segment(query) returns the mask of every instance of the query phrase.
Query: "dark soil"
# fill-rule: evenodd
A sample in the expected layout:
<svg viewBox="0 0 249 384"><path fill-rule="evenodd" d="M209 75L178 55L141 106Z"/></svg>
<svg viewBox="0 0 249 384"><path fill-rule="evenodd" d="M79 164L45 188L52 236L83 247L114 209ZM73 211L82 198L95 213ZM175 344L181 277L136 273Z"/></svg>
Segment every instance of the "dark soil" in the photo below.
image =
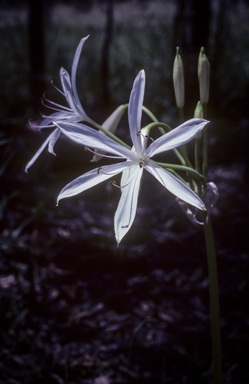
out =
<svg viewBox="0 0 249 384"><path fill-rule="evenodd" d="M82 148L70 147L65 150L63 140L57 146L58 159L44 153L26 176L23 170L26 164L41 143L41 137L30 133L22 126L8 127L9 132L2 135L1 140L12 138L1 145L1 164L0 285L0 383L70 384L157 383L212 383L208 275L203 230L193 225L184 215L174 198L148 175L144 177L136 219L129 233L117 249L114 236L113 219L120 191L103 184L79 196L61 201L59 207L55 206L56 197L63 185L90 168L86 152L82 155ZM249 263L248 242L248 187L245 182L247 175L244 157L239 155L225 162L223 158L230 148L227 142L213 159L208 178L218 185L220 198L213 212L212 221L215 235L220 288L221 322L224 383L245 384L249 382L248 356L249 351L248 282ZM210 143L210 153L221 147L223 135Z"/></svg>

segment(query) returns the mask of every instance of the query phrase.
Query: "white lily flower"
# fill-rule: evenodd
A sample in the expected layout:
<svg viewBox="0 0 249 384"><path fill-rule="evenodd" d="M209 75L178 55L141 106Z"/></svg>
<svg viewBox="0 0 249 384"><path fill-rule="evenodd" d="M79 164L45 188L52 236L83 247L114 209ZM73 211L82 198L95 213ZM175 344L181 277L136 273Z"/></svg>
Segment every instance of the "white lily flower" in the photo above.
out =
<svg viewBox="0 0 249 384"><path fill-rule="evenodd" d="M151 161L150 158L155 155L164 152L182 145L188 142L198 133L204 128L208 121L198 118L192 119L182 124L178 127L154 141L146 148L144 144L144 137L140 135L141 129L141 121L145 82L145 72L142 70L137 76L134 82L130 98L128 110L128 114L130 133L134 149L129 149L97 131L82 124L77 123L61 122L55 123L64 134L77 143L102 151L113 154L117 158L126 159L127 161L122 162L97 168L77 178L65 186L60 193L57 199L57 203L62 199L78 194L122 172L129 170L129 176L126 185L122 185L123 191L115 214L114 223L116 240L118 245L129 230L134 220L137 208L137 204L142 174L145 169L150 173L167 189L182 200L201 210L205 210L204 204L197 194L172 174Z"/></svg>
<svg viewBox="0 0 249 384"><path fill-rule="evenodd" d="M51 105L44 105L49 108L58 111L48 116L43 116L44 118L43 122L35 128L41 129L46 128L50 128L55 126L55 122L62 121L78 122L83 121L91 123L92 121L87 115L82 106L80 102L76 86L76 74L79 60L81 52L84 42L88 39L89 35L81 40L76 50L72 66L71 75L71 79L68 72L62 67L60 70L60 76L63 92L56 88L65 98L69 106L69 107L61 105L49 100L44 96L44 100ZM54 146L58 139L60 135L60 131L57 127L48 137L26 166L25 171L26 173L40 155L48 144L48 149L50 153L54 154Z"/></svg>

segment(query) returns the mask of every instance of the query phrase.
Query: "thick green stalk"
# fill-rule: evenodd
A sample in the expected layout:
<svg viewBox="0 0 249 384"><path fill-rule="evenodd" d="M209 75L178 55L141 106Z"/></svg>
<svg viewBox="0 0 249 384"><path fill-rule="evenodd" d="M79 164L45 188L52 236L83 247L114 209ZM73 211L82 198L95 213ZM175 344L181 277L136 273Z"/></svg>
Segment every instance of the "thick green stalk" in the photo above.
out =
<svg viewBox="0 0 249 384"><path fill-rule="evenodd" d="M208 137L207 128L206 126L203 130L203 165L202 170L203 168L203 174L205 178L206 179L207 179L208 167ZM203 117L206 118L207 114L207 104L203 104Z"/></svg>
<svg viewBox="0 0 249 384"><path fill-rule="evenodd" d="M197 172L200 172L199 155L200 139L197 137L195 137L195 168Z"/></svg>
<svg viewBox="0 0 249 384"><path fill-rule="evenodd" d="M164 163L151 160L150 161L162 167L163 168L169 169L173 169L186 172L190 174L195 178L200 181L204 181L204 180L203 176L194 169L186 166L174 164Z"/></svg>
<svg viewBox="0 0 249 384"><path fill-rule="evenodd" d="M218 278L216 258L216 254L215 245L212 227L210 220L208 223L203 226L204 230L206 249L208 264L209 281L210 301L211 328L212 334L213 365L214 380L214 384L222 384L222 356L221 345L220 322L219 295Z"/></svg>
<svg viewBox="0 0 249 384"><path fill-rule="evenodd" d="M129 149L131 149L131 147L120 139L115 135L101 126L95 122L91 123L98 129L102 131L104 133L109 137L115 141L119 143Z"/></svg>

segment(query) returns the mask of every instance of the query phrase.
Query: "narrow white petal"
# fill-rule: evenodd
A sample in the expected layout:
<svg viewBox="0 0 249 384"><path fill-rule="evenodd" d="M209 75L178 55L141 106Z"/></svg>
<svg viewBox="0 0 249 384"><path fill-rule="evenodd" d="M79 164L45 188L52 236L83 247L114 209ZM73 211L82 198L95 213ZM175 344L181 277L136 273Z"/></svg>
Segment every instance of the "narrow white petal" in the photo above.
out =
<svg viewBox="0 0 249 384"><path fill-rule="evenodd" d="M132 151L108 137L102 134L94 129L82 124L77 123L61 122L54 123L60 128L62 132L72 140L79 144L105 152L111 153L118 156L122 158L126 158L136 160L137 157Z"/></svg>
<svg viewBox="0 0 249 384"><path fill-rule="evenodd" d="M75 97L76 102L82 109L84 111L81 105L78 95L76 85L76 74L79 60L81 52L84 42L88 39L89 35L84 38L82 38L76 50L72 66L71 77L72 83L72 87L73 93Z"/></svg>
<svg viewBox="0 0 249 384"><path fill-rule="evenodd" d="M70 76L67 70L66 70L62 67L61 66L60 73L60 77L63 90L64 94L70 89L72 89L71 81Z"/></svg>
<svg viewBox="0 0 249 384"><path fill-rule="evenodd" d="M193 191L183 183L176 177L169 172L160 167L152 162L148 162L146 166L146 170L148 170L163 186L173 194L182 200L197 208L201 210L206 210L205 205L195 192Z"/></svg>
<svg viewBox="0 0 249 384"><path fill-rule="evenodd" d="M136 167L134 167L130 175L127 186L123 188L120 200L115 214L114 221L115 234L118 245L122 239L129 230L134 220L137 208L137 204L140 187L140 184L143 171L143 168L140 168L138 164Z"/></svg>
<svg viewBox="0 0 249 384"><path fill-rule="evenodd" d="M128 115L130 131L131 138L134 146L139 157L141 156L142 149L141 140L137 133L137 132L141 130L141 126L142 108L144 96L145 84L145 74L144 70L140 71L135 80L133 86L130 97L128 111Z"/></svg>
<svg viewBox="0 0 249 384"><path fill-rule="evenodd" d="M53 136L54 130L48 137L32 158L28 163L25 168L25 172L27 173L28 169L32 166L37 159L46 147L50 141L52 136Z"/></svg>
<svg viewBox="0 0 249 384"><path fill-rule="evenodd" d="M58 128L56 128L53 132L50 138L48 149L48 150L51 154L55 155L54 150L54 146L57 141L58 140L61 133L60 129Z"/></svg>
<svg viewBox="0 0 249 384"><path fill-rule="evenodd" d="M57 121L66 120L73 116L76 116L70 112L55 112L57 113L52 113L52 114L46 117L45 118L40 124L39 127L39 129L46 128L49 123L50 125L53 121Z"/></svg>
<svg viewBox="0 0 249 384"><path fill-rule="evenodd" d="M198 134L205 126L209 121L199 118L194 118L185 122L176 128L162 136L156 140L148 147L146 151L146 155L151 157L155 155L172 149L182 145L188 142Z"/></svg>
<svg viewBox="0 0 249 384"><path fill-rule="evenodd" d="M124 162L93 169L77 178L65 186L61 191L57 199L57 204L61 199L76 195L104 181L114 177L128 167L132 166L135 163L131 161L129 162Z"/></svg>

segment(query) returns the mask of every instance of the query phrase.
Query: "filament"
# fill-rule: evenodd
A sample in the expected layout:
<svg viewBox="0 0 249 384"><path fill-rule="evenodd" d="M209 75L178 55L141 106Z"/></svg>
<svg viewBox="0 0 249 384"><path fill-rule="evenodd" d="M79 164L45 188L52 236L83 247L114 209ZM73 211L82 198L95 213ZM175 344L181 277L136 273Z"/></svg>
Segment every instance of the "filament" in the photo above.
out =
<svg viewBox="0 0 249 384"><path fill-rule="evenodd" d="M47 98L46 97L44 92L43 97L43 99L48 102L56 106L61 108L62 109L66 109L64 110L68 111L72 112L72 109L59 104L52 101ZM50 106L46 106L44 103L42 99L42 101L43 105L51 109L51 107Z"/></svg>
<svg viewBox="0 0 249 384"><path fill-rule="evenodd" d="M124 187L128 186L128 185L130 182L123 186L121 186L117 185L115 180L113 180L109 182L108 185L112 184L114 186L120 189L124 188Z"/></svg>
<svg viewBox="0 0 249 384"><path fill-rule="evenodd" d="M119 157L117 156L111 156L100 153L97 152L90 149L89 147L85 146L85 150L88 151L89 151L94 154L102 157L110 158L119 159Z"/></svg>
<svg viewBox="0 0 249 384"><path fill-rule="evenodd" d="M33 125L31 118L30 120L29 118L28 123L32 128L44 129L42 128L50 128L54 126L55 125L46 125L42 126L34 124Z"/></svg>
<svg viewBox="0 0 249 384"><path fill-rule="evenodd" d="M65 95L58 87L54 85L54 81L52 78L51 82L52 86L60 93L65 97Z"/></svg>

